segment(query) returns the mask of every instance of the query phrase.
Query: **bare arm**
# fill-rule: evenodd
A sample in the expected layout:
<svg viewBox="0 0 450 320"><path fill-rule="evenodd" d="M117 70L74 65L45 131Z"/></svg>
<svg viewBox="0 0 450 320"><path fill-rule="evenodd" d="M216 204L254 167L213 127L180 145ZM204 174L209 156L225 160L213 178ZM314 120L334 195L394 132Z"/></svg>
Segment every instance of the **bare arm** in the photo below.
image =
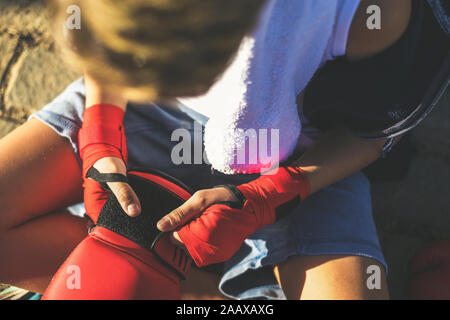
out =
<svg viewBox="0 0 450 320"><path fill-rule="evenodd" d="M85 74L84 79L86 90L86 109L98 104L108 104L116 106L123 110L125 113L127 105L127 101L120 93L115 91L114 89L105 87L98 82L93 78L87 74ZM127 183L116 182L107 184L117 198L123 209L129 216L136 216L140 214L140 203L138 198L135 193ZM126 176L126 166L122 159L114 157L105 157L100 159L95 163L94 167L102 173L119 173Z"/></svg>
<svg viewBox="0 0 450 320"><path fill-rule="evenodd" d="M360 139L351 135L346 129L334 129L326 133L296 161L292 165L299 166L307 173L311 186L311 193L315 192L340 180L364 168L380 157L385 140L370 141Z"/></svg>
<svg viewBox="0 0 450 320"><path fill-rule="evenodd" d="M412 7L411 0L362 0L355 15L349 32L346 51L347 58L351 61L355 61L365 59L375 55L385 50L394 44L405 32L410 21ZM369 16L366 9L373 4L380 8L381 29L370 30L367 26L367 20Z"/></svg>
<svg viewBox="0 0 450 320"><path fill-rule="evenodd" d="M94 105L104 103L113 105L119 107L124 111L126 111L127 101L121 95L117 94L110 89L106 88L99 83L93 78L86 73L84 76L84 81L86 89L86 109Z"/></svg>
<svg viewBox="0 0 450 320"><path fill-rule="evenodd" d="M345 178L367 166L381 156L385 140L370 141L360 139L351 135L346 129L334 129L327 132L321 137L298 159L289 165L293 166L297 166L307 173L311 188L311 193L316 192ZM170 225L157 225L160 230L167 231L172 230L188 221L193 217L204 211L207 207L219 201L230 201L234 198L225 188L214 188L199 191L184 204L170 213L165 220L170 221ZM180 240L175 232L174 236L176 240Z"/></svg>
<svg viewBox="0 0 450 320"><path fill-rule="evenodd" d="M311 192L315 192L356 172L367 166L378 158L381 154L385 140L373 141L362 140L355 137L344 129L334 129L323 136L314 147L310 149L293 164L300 166L309 176L311 183ZM353 20L348 37L346 57L351 61L355 61L371 57L385 50L394 44L404 33L409 23L411 16L411 0L362 0ZM368 17L367 8L372 5L377 5L381 12L381 30L369 30L366 25Z"/></svg>
<svg viewBox="0 0 450 320"><path fill-rule="evenodd" d="M344 129L334 129L326 133L317 142L292 164L300 167L307 173L311 186L311 192L316 192L362 169L380 157L385 140L369 141L356 138ZM355 61L368 58L385 50L394 44L403 34L407 28L411 17L411 0L362 0L353 20L349 33L347 45L347 58L351 61ZM222 188L201 190L184 205L170 213L167 217L170 222L170 226L163 227L163 224L159 225L160 230L168 231L174 229L178 226L183 224L212 204L218 201L229 201L230 194ZM381 11L381 30L369 30L366 25L368 17L367 8L371 5L377 5Z"/></svg>

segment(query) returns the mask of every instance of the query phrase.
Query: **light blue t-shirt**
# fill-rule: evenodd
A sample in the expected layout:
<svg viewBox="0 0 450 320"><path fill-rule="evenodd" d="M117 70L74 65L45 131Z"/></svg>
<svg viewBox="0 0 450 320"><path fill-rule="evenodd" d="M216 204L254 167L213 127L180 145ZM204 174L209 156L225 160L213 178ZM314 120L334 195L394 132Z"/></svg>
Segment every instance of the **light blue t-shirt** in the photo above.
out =
<svg viewBox="0 0 450 320"><path fill-rule="evenodd" d="M228 174L259 172L288 158L293 152L299 140L302 128L296 98L303 91L314 74L325 62L345 54L349 30L360 0L268 0L253 31L244 38L238 51L231 64L206 94L199 97L177 99L184 105L209 118L205 128L205 148L208 159L214 169ZM264 153L277 155L269 159L263 156ZM248 141L252 139L257 142L252 146Z"/></svg>

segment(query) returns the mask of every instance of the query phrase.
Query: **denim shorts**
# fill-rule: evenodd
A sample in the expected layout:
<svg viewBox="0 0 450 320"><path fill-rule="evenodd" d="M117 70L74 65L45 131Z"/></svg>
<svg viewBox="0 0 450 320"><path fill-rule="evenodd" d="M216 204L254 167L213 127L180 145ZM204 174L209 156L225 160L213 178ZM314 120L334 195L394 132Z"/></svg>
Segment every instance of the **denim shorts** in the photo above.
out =
<svg viewBox="0 0 450 320"><path fill-rule="evenodd" d="M375 259L387 268L380 246L372 214L369 182L363 173L359 172L314 194L293 210L291 214L276 222L259 230L248 238L237 253L230 259L221 265L221 278L219 290L228 297L239 299L286 299L273 274L271 266L281 262L293 255L316 255L333 254L365 256ZM255 179L256 175L225 175L213 170L209 164L194 159L178 165L173 159L173 148L180 142L172 137L173 131L189 132L192 145L202 145L202 126L207 119L189 109L154 103L140 104L129 104L124 121L129 157L128 167L149 167L161 170L179 179L196 191L221 184L239 184ZM81 126L84 109L84 87L82 78L71 84L62 94L41 110L31 115L29 119L36 118L47 124L59 134L69 139L79 161L77 134ZM72 213L81 215L85 213L83 203L68 208Z"/></svg>

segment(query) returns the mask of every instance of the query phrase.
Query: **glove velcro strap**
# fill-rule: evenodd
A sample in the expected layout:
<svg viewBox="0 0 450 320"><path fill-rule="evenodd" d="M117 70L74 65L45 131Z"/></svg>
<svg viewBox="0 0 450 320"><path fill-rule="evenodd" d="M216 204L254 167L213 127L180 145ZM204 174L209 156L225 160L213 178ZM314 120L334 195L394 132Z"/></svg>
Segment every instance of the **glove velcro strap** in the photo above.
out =
<svg viewBox="0 0 450 320"><path fill-rule="evenodd" d="M100 173L96 168L92 167L87 171L86 176L86 178L90 178L94 180L99 183L102 187L109 190L108 186L107 185L108 182L121 182L128 183L128 180L126 176L122 174L116 173Z"/></svg>

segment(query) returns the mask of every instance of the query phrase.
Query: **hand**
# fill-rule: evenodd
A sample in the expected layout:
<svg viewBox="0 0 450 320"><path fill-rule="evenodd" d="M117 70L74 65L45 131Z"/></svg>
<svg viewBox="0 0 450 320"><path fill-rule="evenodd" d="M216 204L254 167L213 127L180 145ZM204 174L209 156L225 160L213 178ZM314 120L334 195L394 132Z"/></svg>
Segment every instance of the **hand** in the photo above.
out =
<svg viewBox="0 0 450 320"><path fill-rule="evenodd" d="M127 103L125 99L110 89L102 86L93 78L86 73L84 79L86 90L86 110L84 115L84 119L79 138L81 159L83 159L83 179L85 179L85 189L84 196L87 213L92 217L97 217L99 212L109 192L101 187L98 183L86 178L88 170L93 167L103 174L106 173L121 174L126 176L126 163L127 159L126 140L123 128L123 119ZM127 183L121 182L108 182L107 184L112 193L116 196L124 211L131 216L136 216L140 214L141 210L139 200L135 193Z"/></svg>
<svg viewBox="0 0 450 320"><path fill-rule="evenodd" d="M180 228L174 235L174 240L185 245L186 249L199 267L228 260L241 246L246 238L262 227L269 225L282 218L309 195L310 185L306 174L300 167L281 167L261 176L257 179L245 184L237 186L228 185L225 190L232 194L227 203L218 203L218 201L203 201L211 205L206 207L202 215ZM178 221L184 221L186 216L190 218L194 217L195 213L186 215L184 208L179 208L175 211L174 218Z"/></svg>
<svg viewBox="0 0 450 320"><path fill-rule="evenodd" d="M154 230L156 226L151 224L153 219L137 218L127 218L114 197L108 197L103 206L96 209L101 213L99 223L90 231L88 236L74 249L54 276L43 297L44 300L78 300L82 299L119 300L141 300L180 299L180 290L181 280L188 276L192 260L182 250L171 243L168 234L160 234ZM151 208L153 214L158 217L178 206L190 197L189 191L171 182L165 174L151 173L135 171L129 174L129 183L141 199L143 208ZM97 205L107 193L93 179L86 179L87 187L91 191L91 195L99 196L93 204ZM73 281L68 285L68 275L75 265L82 273L80 285L74 290ZM106 180L121 178L113 176L104 177L100 176L99 180L103 186ZM95 178L99 177L97 171L91 168L89 172L89 177ZM167 204L155 206L155 201ZM86 205L91 209L90 203Z"/></svg>
<svg viewBox="0 0 450 320"><path fill-rule="evenodd" d="M125 213L132 217L138 216L141 212L141 208L139 200L137 196L133 190L128 183L120 182L108 182L107 184L112 193L114 194L121 206ZM96 169L101 173L118 173L126 176L126 166L123 160L115 157L104 157L95 162L94 167ZM85 197L90 195L85 193Z"/></svg>
<svg viewBox="0 0 450 320"><path fill-rule="evenodd" d="M227 189L223 187L217 187L219 188L206 189L195 192L192 197L181 206L169 213L158 222L157 226L159 230L165 232L177 229L192 219L200 215L205 209L214 204L220 202L228 202L236 200L233 194ZM183 244L176 231L175 233L174 231L172 240L176 244L181 246Z"/></svg>

